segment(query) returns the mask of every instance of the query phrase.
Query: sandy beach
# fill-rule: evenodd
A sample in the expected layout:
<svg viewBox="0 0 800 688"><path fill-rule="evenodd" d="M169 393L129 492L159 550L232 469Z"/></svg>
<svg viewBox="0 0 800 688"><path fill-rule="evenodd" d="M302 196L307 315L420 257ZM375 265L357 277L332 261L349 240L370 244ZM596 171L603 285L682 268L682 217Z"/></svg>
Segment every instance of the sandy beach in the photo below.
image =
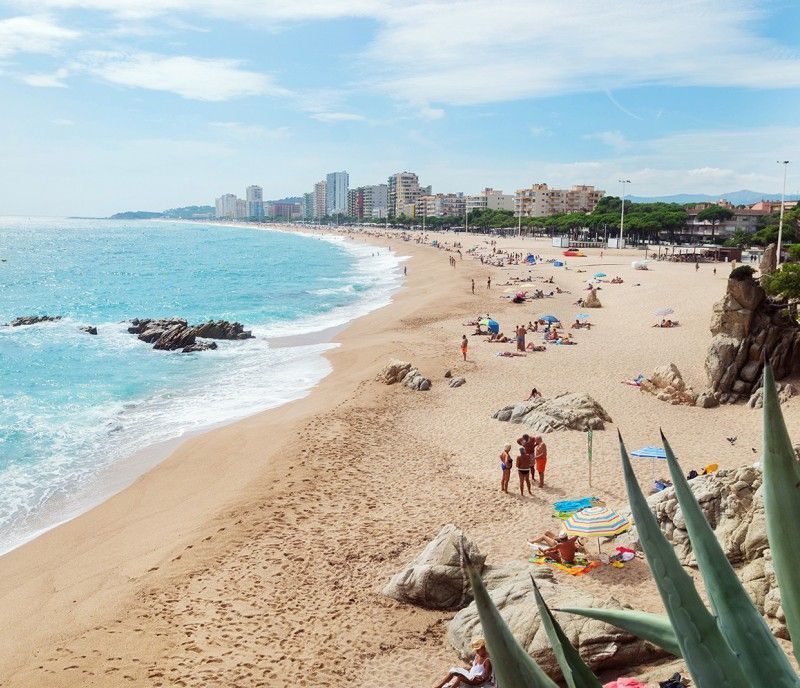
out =
<svg viewBox="0 0 800 688"><path fill-rule="evenodd" d="M617 448L617 428L630 448L657 443L661 427L687 470L715 462L724 467L753 463L761 452L761 414L740 405L707 409L670 405L621 382L671 361L698 392L705 387L704 362L712 304L724 294L728 267L660 262L644 273L629 266L641 252L586 249L587 258L567 259L569 270L549 265L498 267L393 236L364 238L408 257L408 278L390 305L353 322L333 337L341 345L327 354L334 371L306 398L186 440L172 455L120 493L86 513L0 558L0 607L7 636L0 650L0 677L6 686L385 686L388 672L400 672L412 686L430 685L457 657L444 638L450 614L405 606L380 595L386 581L416 555L444 524L455 523L472 537L493 563L528 559L527 538L554 525L551 502L593 493L615 508L626 504ZM521 427L491 419L497 409L525 399L534 385L547 397L564 391L587 392L608 411L614 423L594 434L593 486L589 489L584 432L550 433L547 485L527 498L499 493L498 452L521 433ZM576 346L555 346L514 359L495 355L514 348L471 336L467 362L460 361L459 340L474 329L463 324L488 311L510 336L515 326L549 312L572 323L586 279L598 270L623 277L623 284L601 284L602 308L591 311L592 330L575 330ZM661 605L644 561L619 570L607 566L572 582L579 587L657 612ZM429 393L377 383L375 375L391 357L410 361L434 382ZM508 299L507 277L529 274L570 292L518 305ZM548 240L497 239L502 249L561 256ZM783 408L791 435L800 438L800 403L796 397ZM487 248L485 236L437 234L437 241ZM680 328L653 328L655 309L672 306ZM448 370L467 379L465 386L451 390L442 376ZM637 466L641 482L650 481L650 462Z"/></svg>

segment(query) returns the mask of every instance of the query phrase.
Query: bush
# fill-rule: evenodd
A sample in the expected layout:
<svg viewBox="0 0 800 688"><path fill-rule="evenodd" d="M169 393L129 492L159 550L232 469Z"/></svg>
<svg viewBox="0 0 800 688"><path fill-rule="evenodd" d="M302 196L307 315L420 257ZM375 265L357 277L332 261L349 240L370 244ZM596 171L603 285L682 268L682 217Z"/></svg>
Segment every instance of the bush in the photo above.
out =
<svg viewBox="0 0 800 688"><path fill-rule="evenodd" d="M753 268L748 265L742 265L732 270L729 276L730 279L734 279L738 281L745 281L752 278L755 271Z"/></svg>

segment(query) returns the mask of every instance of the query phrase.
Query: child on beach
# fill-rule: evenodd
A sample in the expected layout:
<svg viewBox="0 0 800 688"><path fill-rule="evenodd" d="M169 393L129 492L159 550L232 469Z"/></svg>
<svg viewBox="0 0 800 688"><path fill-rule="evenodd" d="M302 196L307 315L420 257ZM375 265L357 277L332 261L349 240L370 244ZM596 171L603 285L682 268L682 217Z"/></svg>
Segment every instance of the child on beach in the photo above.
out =
<svg viewBox="0 0 800 688"><path fill-rule="evenodd" d="M467 359L468 341L466 335L462 335L461 346L460 346L463 359L465 362Z"/></svg>

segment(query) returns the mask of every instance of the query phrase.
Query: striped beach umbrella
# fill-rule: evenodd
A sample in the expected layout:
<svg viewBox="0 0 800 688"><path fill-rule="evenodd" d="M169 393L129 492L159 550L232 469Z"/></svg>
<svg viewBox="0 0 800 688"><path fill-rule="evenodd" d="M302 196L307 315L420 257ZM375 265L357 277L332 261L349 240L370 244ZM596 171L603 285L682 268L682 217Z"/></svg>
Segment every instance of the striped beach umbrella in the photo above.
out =
<svg viewBox="0 0 800 688"><path fill-rule="evenodd" d="M598 538L598 556L601 556L600 538L616 536L629 529L631 524L627 518L619 513L604 506L587 507L577 512L564 522L563 529L571 536L593 537Z"/></svg>

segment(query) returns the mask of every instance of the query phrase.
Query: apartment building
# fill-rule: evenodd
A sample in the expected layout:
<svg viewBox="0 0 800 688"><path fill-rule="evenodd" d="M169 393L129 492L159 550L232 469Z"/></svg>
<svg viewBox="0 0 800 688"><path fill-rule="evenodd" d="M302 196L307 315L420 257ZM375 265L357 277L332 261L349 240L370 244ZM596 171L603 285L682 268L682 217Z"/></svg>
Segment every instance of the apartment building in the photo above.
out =
<svg viewBox="0 0 800 688"><path fill-rule="evenodd" d="M466 197L466 208L468 213L474 210L482 211L489 210L502 210L513 211L515 208L514 196L510 194L505 194L500 190L496 190L488 187L476 195L470 195Z"/></svg>
<svg viewBox="0 0 800 688"><path fill-rule="evenodd" d="M397 217L404 215L409 217L414 216L417 201L421 195L431 195L431 187L420 187L418 177L415 173L404 171L393 175L388 178L388 213L390 218Z"/></svg>
<svg viewBox="0 0 800 688"><path fill-rule="evenodd" d="M517 190L514 200L515 215L526 217L541 217L573 212L591 212L605 192L589 185L579 185L573 186L569 189L551 189L546 183L532 184L530 188Z"/></svg>
<svg viewBox="0 0 800 688"><path fill-rule="evenodd" d="M314 184L314 217L320 219L326 216L327 186L326 180L322 180Z"/></svg>
<svg viewBox="0 0 800 688"><path fill-rule="evenodd" d="M360 219L380 219L385 218L387 214L388 196L388 186L385 184L379 184L359 187L352 189L348 192L348 200L347 215Z"/></svg>
<svg viewBox="0 0 800 688"><path fill-rule="evenodd" d="M416 203L415 214L418 217L440 217L463 216L465 213L466 203L466 199L463 193L450 193L446 194L441 193L433 195L433 194L420 196Z"/></svg>
<svg viewBox="0 0 800 688"><path fill-rule="evenodd" d="M263 187L255 185L251 185L246 188L245 198L247 205L247 211L248 217L256 219L263 219L265 214L263 199Z"/></svg>
<svg viewBox="0 0 800 688"><path fill-rule="evenodd" d="M237 195L228 193L216 198L215 203L215 217L218 219L236 219L237 203Z"/></svg>
<svg viewBox="0 0 800 688"><path fill-rule="evenodd" d="M338 213L347 214L349 182L349 175L346 171L327 173L326 180L326 214L331 215Z"/></svg>

